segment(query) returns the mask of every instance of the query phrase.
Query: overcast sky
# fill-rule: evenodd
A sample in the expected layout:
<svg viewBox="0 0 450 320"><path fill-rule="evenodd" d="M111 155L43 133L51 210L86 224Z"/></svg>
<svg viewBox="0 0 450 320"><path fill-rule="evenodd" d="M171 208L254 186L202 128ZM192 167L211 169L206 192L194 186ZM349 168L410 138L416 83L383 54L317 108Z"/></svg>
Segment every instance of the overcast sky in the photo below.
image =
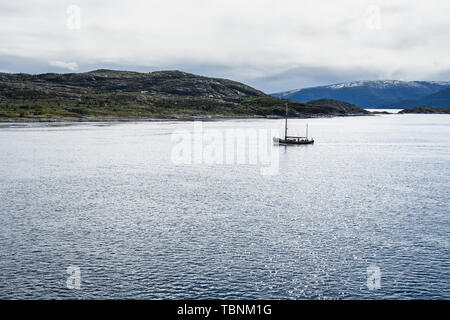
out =
<svg viewBox="0 0 450 320"><path fill-rule="evenodd" d="M304 0L107 0L86 1L44 0L0 0L0 71L36 73L49 72L79 72L102 68L148 71L174 69L210 76L229 78L249 84L268 93L304 87L355 80L375 79L426 80L450 80L450 0L391 0L387 1L343 0L338 1Z"/></svg>

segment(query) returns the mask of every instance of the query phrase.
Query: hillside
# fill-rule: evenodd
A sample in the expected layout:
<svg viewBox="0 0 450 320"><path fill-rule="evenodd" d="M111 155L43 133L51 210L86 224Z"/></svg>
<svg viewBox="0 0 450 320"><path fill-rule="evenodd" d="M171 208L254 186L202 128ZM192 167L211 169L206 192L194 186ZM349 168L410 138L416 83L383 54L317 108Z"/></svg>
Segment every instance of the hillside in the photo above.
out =
<svg viewBox="0 0 450 320"><path fill-rule="evenodd" d="M407 100L392 104L391 107L396 108L404 108L404 109L420 107L450 108L450 88L448 88L427 96L421 99L415 100Z"/></svg>
<svg viewBox="0 0 450 320"><path fill-rule="evenodd" d="M329 99L321 99L317 100L313 100L306 102L309 104L314 105L331 107L346 113L360 112L361 109L352 104L337 100ZM368 111L364 110L365 113L371 113Z"/></svg>
<svg viewBox="0 0 450 320"><path fill-rule="evenodd" d="M408 82L393 80L381 80L379 81L360 81L308 88L271 94L276 97L290 99L301 102L320 99L332 99L344 101L355 105L361 108L382 108L404 100L414 100L423 98L429 95L450 87L450 82L440 82L412 81Z"/></svg>
<svg viewBox="0 0 450 320"><path fill-rule="evenodd" d="M403 110L398 113L402 114L406 114L408 113L411 114L450 114L450 108L439 108L421 107L415 107L417 108L407 109Z"/></svg>
<svg viewBox="0 0 450 320"><path fill-rule="evenodd" d="M144 73L125 71L98 70L84 73L56 74L52 73L35 75L0 73L0 119L47 119L51 118L74 119L139 118L180 118L194 116L216 115L229 117L236 116L280 116L284 114L284 100L273 97L241 83L225 79L210 78L178 71L163 71ZM312 105L290 101L290 113L294 116L346 115L347 111L330 106ZM363 114L363 110L358 111Z"/></svg>

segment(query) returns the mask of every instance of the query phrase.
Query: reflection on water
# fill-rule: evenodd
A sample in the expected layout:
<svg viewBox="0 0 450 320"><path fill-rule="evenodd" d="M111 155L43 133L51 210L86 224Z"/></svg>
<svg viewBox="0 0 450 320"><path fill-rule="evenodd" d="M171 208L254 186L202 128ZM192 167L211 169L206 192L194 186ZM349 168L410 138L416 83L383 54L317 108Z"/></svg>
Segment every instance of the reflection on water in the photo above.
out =
<svg viewBox="0 0 450 320"><path fill-rule="evenodd" d="M403 110L404 109L364 109L371 112L385 112L389 113L396 114Z"/></svg>

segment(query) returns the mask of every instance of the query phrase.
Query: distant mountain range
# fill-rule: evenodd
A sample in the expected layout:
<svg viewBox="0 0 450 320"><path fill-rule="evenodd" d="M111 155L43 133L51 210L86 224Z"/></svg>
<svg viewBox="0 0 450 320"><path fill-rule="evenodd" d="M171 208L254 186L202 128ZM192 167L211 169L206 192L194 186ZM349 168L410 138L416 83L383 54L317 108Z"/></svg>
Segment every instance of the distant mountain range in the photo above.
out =
<svg viewBox="0 0 450 320"><path fill-rule="evenodd" d="M450 82L426 81L415 81L379 80L377 81L360 81L300 89L277 93L272 94L272 96L289 99L300 102L307 102L312 100L325 99L331 99L338 100L350 103L362 108L401 108L428 107L450 107Z"/></svg>
<svg viewBox="0 0 450 320"><path fill-rule="evenodd" d="M408 109L420 107L429 107L442 108L446 108L450 107L450 88L447 88L426 96L426 97L420 99L414 100L406 100L395 103L390 106L390 107L402 109Z"/></svg>

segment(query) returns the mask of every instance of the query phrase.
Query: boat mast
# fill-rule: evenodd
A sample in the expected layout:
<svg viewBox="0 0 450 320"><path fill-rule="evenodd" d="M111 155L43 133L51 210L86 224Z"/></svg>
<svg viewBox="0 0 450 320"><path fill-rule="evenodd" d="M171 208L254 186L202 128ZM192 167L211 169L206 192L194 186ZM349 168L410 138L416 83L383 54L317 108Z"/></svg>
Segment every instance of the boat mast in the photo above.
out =
<svg viewBox="0 0 450 320"><path fill-rule="evenodd" d="M306 125L306 139L308 139L308 122Z"/></svg>
<svg viewBox="0 0 450 320"><path fill-rule="evenodd" d="M285 107L286 105L286 110L285 125L285 140L287 140L287 127L288 111L288 104L286 101Z"/></svg>

